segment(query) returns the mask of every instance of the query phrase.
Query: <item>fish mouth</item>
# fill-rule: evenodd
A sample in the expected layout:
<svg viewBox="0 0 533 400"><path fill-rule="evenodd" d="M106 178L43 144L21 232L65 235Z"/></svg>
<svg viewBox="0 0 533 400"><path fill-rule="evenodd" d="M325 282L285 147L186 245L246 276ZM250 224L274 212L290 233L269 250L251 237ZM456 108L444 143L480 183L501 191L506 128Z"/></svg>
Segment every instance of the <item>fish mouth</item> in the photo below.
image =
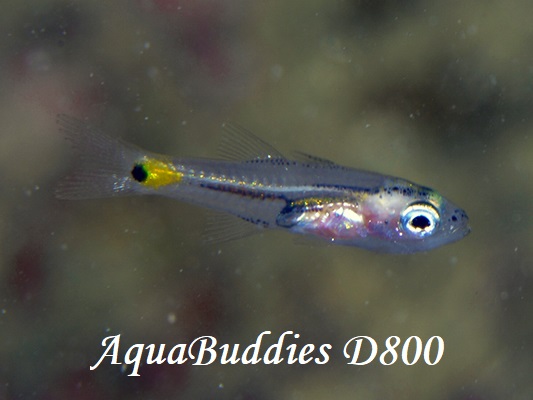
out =
<svg viewBox="0 0 533 400"><path fill-rule="evenodd" d="M471 231L471 227L468 223L468 217L466 217L466 219L462 224L456 225L451 225L449 233L452 235L456 235L460 233L462 238L463 237L469 235Z"/></svg>
<svg viewBox="0 0 533 400"><path fill-rule="evenodd" d="M460 237L466 236L471 233L471 228L469 224L469 218L465 211L457 207L452 213L452 219L456 223L453 223L450 227L449 233L452 235L461 235Z"/></svg>
<svg viewBox="0 0 533 400"><path fill-rule="evenodd" d="M469 235L472 229L470 225L469 224L469 219L467 215L463 211L463 224L464 232L463 236L465 236Z"/></svg>
<svg viewBox="0 0 533 400"><path fill-rule="evenodd" d="M469 235L471 233L471 229L470 225L466 225L463 233L463 237Z"/></svg>

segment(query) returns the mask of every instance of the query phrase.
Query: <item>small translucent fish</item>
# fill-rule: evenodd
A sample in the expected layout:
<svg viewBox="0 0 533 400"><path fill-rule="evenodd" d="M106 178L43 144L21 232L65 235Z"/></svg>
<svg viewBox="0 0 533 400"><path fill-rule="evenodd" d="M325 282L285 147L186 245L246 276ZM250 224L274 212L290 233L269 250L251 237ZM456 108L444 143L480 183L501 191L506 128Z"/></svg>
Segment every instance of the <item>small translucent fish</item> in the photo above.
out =
<svg viewBox="0 0 533 400"><path fill-rule="evenodd" d="M285 157L274 148L242 128L229 124L224 124L225 132L219 149L225 159L215 160L176 158L149 152L117 139L107 136L84 122L61 114L57 121L79 153L79 168L58 185L57 197L63 199L83 199L130 195L161 195L223 212L225 216L217 217L211 225L210 240L224 240L244 236L261 228L273 228L318 238L333 244L356 246L377 252L398 253L410 253L429 250L459 240L469 233L468 218L465 212L432 189L398 178L341 166L330 161L301 153L293 160Z"/></svg>

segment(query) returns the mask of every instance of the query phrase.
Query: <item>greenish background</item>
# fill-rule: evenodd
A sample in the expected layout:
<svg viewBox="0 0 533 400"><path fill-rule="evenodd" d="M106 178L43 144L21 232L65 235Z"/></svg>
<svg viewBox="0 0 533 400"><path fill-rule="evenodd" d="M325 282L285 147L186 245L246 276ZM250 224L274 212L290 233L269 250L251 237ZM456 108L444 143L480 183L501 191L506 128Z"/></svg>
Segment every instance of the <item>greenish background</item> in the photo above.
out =
<svg viewBox="0 0 533 400"><path fill-rule="evenodd" d="M241 0L35 1L3 1L0 19L0 304L0 399L166 399L170 398L295 399L530 399L533 392L533 257L531 212L533 164L532 124L533 94L532 2L528 1L349 1L331 0L254 2ZM54 186L71 168L73 153L58 131L55 119L57 112L87 118L107 132L154 151L183 156L214 157L224 120L237 121L284 152L297 149L351 166L399 176L436 188L464 208L470 216L472 233L462 241L424 254L401 256L374 254L360 249L297 244L292 236L274 231L230 243L203 245L204 210L162 198L129 198L68 202L54 199ZM134 343L184 343L202 335L213 335L222 343L252 344L262 330L270 330L274 339L288 329L302 336L287 343L333 344L327 365L143 366L137 379L115 366L106 365L89 372L102 353L102 338L122 333L121 350ZM442 336L447 347L440 364L350 366L342 356L342 344L356 335L370 335L381 344L389 336Z"/></svg>

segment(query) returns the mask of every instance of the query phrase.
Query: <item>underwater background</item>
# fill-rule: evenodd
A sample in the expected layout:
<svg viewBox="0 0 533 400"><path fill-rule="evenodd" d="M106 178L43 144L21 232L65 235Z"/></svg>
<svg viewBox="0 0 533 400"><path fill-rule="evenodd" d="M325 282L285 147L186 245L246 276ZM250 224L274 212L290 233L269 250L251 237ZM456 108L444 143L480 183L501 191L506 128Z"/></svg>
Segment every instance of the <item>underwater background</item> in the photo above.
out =
<svg viewBox="0 0 533 400"><path fill-rule="evenodd" d="M530 399L533 392L533 229L531 210L533 191L533 119L533 55L530 1L488 2L324 0L251 2L242 0L4 1L0 18L0 169L0 399L201 399L220 398L243 399ZM67 202L54 198L56 183L70 171L74 154L55 123L58 112L88 119L114 137L120 137L152 151L187 157L216 157L222 122L235 120L286 154L296 149L350 166L402 177L434 188L467 210L473 232L462 241L425 253L409 255L374 254L361 249L301 243L291 235L274 231L231 242L205 244L201 238L207 219L205 210L161 197L138 197ZM88 369L102 357L104 337L121 334L121 355L133 344L187 343L206 334L222 343L251 345L262 331L273 332L264 343L271 344L286 330L301 335L289 337L285 344L332 344L327 364L231 365L142 365L138 377L130 377L131 368L110 364L110 357L92 372ZM442 360L436 366L372 363L362 366L350 365L341 352L345 342L359 334L373 337L381 347L388 336L428 338L441 335L446 345Z"/></svg>

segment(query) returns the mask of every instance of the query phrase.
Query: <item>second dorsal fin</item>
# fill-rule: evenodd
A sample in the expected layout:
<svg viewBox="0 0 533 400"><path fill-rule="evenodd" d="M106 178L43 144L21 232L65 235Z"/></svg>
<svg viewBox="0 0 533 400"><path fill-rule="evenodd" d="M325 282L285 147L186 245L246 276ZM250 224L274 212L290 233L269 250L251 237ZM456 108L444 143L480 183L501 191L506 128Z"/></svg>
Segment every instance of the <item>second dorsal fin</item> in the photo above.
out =
<svg viewBox="0 0 533 400"><path fill-rule="evenodd" d="M281 153L271 145L259 138L249 131L238 124L227 122L223 124L223 134L219 144L218 153L221 158L232 161L242 161L258 159L286 159Z"/></svg>

